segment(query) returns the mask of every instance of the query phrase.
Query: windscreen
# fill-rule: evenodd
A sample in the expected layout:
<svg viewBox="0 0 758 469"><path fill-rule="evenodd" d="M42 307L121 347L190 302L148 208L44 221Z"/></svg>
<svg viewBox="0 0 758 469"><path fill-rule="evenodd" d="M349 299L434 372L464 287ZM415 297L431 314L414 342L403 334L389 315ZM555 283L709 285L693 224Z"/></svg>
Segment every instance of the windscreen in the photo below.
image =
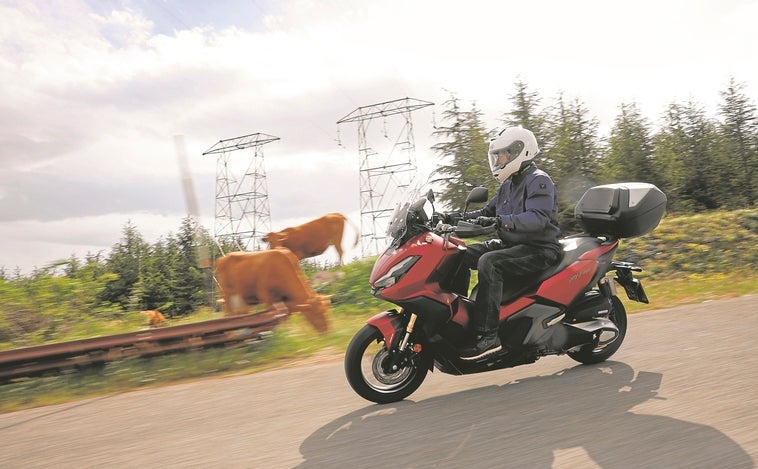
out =
<svg viewBox="0 0 758 469"><path fill-rule="evenodd" d="M425 224L432 218L434 210L433 205L425 196L412 203L406 202L397 206L388 226L386 234L394 241L403 237L407 231L408 223L414 223Z"/></svg>
<svg viewBox="0 0 758 469"><path fill-rule="evenodd" d="M386 233L393 241L401 237L405 234L407 227L407 216L410 205L409 201L398 204L390 220Z"/></svg>

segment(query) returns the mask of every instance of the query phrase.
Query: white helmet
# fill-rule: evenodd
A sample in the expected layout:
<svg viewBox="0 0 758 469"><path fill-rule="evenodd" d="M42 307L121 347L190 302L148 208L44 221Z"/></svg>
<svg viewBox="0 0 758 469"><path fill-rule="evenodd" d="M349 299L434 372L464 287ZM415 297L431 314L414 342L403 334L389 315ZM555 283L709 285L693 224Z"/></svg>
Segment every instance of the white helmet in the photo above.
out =
<svg viewBox="0 0 758 469"><path fill-rule="evenodd" d="M488 156L489 163L494 177L501 183L509 177L527 165L539 152L537 141L533 133L530 131L521 127L509 127L504 129L496 136L490 139Z"/></svg>

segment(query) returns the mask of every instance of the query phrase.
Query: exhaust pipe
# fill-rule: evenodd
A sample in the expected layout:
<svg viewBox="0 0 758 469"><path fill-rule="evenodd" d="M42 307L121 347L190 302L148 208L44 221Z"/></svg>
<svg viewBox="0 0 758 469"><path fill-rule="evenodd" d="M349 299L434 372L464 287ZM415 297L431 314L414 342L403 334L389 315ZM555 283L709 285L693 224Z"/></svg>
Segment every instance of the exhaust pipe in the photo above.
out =
<svg viewBox="0 0 758 469"><path fill-rule="evenodd" d="M596 341L595 347L594 351L599 351L603 349L608 345L617 339L620 333L616 325L611 320L604 318L596 318L591 321L573 324L565 324L576 328L593 335Z"/></svg>

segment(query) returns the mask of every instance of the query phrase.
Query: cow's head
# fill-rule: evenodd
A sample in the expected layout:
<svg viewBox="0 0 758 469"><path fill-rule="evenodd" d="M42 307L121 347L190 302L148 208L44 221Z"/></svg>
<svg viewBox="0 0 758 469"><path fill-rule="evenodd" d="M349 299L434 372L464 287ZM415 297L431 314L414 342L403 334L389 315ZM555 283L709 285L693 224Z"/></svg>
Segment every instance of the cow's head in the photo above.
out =
<svg viewBox="0 0 758 469"><path fill-rule="evenodd" d="M280 232L271 232L262 238L264 242L268 243L270 248L273 249L280 247L284 247L284 243L287 239L287 234Z"/></svg>
<svg viewBox="0 0 758 469"><path fill-rule="evenodd" d="M162 313L157 310L146 310L144 311L140 311L140 314L146 316L147 325L152 326L159 326L164 324L166 320Z"/></svg>
<svg viewBox="0 0 758 469"><path fill-rule="evenodd" d="M306 304L298 305L298 308L305 317L308 322L320 333L325 333L329 331L328 319L327 318L330 304L331 304L329 296L321 295L317 295L314 297L309 299Z"/></svg>

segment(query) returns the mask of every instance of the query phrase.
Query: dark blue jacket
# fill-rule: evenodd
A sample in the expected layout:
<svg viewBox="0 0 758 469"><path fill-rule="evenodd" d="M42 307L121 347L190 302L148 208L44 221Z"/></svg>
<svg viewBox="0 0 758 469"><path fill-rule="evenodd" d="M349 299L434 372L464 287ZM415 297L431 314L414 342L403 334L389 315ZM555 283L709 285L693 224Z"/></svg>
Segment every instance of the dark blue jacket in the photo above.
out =
<svg viewBox="0 0 758 469"><path fill-rule="evenodd" d="M500 238L505 242L511 244L526 244L550 248L561 249L559 242L560 232L557 216L557 195L554 183L547 173L537 168L536 164L533 163L504 181L499 187L497 193L482 209L465 213L464 218L474 218L480 216L499 217L502 225L498 232Z"/></svg>

